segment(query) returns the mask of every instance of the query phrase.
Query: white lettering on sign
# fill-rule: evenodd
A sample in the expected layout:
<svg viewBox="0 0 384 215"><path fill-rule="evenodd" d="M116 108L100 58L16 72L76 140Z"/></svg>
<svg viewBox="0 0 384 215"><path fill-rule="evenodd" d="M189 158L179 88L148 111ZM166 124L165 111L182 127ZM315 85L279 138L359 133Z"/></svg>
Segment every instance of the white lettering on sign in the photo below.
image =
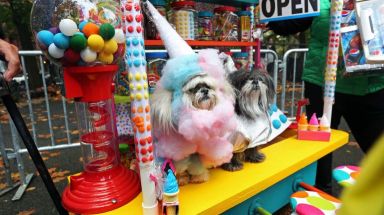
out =
<svg viewBox="0 0 384 215"><path fill-rule="evenodd" d="M311 16L315 16L319 15L320 9L320 0L260 0L260 18L262 22L266 22L273 21L290 19L307 17Z"/></svg>

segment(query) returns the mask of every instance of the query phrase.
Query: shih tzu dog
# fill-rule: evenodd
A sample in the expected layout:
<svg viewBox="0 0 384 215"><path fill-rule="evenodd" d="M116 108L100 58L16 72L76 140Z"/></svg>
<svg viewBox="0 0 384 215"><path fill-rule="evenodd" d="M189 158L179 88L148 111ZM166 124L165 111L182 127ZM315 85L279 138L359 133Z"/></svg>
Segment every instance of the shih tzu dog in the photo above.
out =
<svg viewBox="0 0 384 215"><path fill-rule="evenodd" d="M182 185L189 183L200 183L208 180L209 176L208 168L217 166L229 162L232 156L233 146L228 138L236 128L236 122L234 110L234 94L233 89L226 79L224 68L218 57L217 51L213 50L201 50L198 55L185 56L169 60L163 70L163 74L151 99L151 115L152 123L154 128L153 132L155 139L155 152L158 157L172 159L175 165L179 184Z"/></svg>
<svg viewBox="0 0 384 215"><path fill-rule="evenodd" d="M217 100L216 85L214 80L206 74L201 74L203 75L198 75L194 77L183 86L183 103L191 106L189 107L204 110L212 110L216 106Z"/></svg>
<svg viewBox="0 0 384 215"><path fill-rule="evenodd" d="M222 168L229 171L236 171L243 168L243 161L256 162L261 162L265 159L265 155L258 150L258 146L260 143L260 137L267 139L270 131L270 120L268 112L270 106L273 101L275 94L273 81L266 71L260 70L248 71L240 70L229 73L227 77L235 91L236 97L235 110L237 121L237 131L233 133L230 139L234 146L234 154L230 162L222 165Z"/></svg>

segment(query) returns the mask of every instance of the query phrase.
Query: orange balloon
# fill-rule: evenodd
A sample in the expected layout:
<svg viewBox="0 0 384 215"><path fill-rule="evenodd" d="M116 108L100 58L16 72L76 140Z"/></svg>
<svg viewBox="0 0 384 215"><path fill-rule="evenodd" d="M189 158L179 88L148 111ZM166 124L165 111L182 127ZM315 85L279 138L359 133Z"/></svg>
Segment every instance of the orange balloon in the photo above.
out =
<svg viewBox="0 0 384 215"><path fill-rule="evenodd" d="M99 34L99 26L93 23L90 22L86 24L83 28L83 33L84 33L86 37L88 37L93 34Z"/></svg>

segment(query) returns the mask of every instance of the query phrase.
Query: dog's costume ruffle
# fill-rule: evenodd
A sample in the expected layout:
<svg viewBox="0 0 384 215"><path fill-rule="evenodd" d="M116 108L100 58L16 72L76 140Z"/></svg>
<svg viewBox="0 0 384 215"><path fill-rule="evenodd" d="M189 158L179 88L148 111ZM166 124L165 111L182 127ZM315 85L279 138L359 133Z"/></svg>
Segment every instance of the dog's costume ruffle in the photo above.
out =
<svg viewBox="0 0 384 215"><path fill-rule="evenodd" d="M172 131L168 134L162 133L154 128L155 135L157 139L156 150L157 155L164 158L169 158L178 161L183 159L195 153L199 155L202 162L207 166L218 166L231 160L233 147L228 138L231 133L236 129L236 123L232 97L224 96L225 86L225 72L222 64L218 57L218 51L210 49L199 51L199 54L179 57L169 60L164 68L162 77L160 83L157 87L161 87L172 92L172 116L174 124L177 125L177 131ZM193 110L183 105L182 100L182 86L193 77L203 72L217 80L218 85L217 89L218 103L212 110Z"/></svg>
<svg viewBox="0 0 384 215"><path fill-rule="evenodd" d="M215 106L213 110L193 110L186 108L181 111L178 131L167 134L162 134L158 133L157 138L157 154L161 157L169 158L177 161L185 158L190 155L195 153L199 154L204 164L208 166L217 166L230 161L232 156L233 146L228 140L229 135L231 134L236 127L236 121L234 117L234 110L230 100L226 99L221 96L219 104Z"/></svg>

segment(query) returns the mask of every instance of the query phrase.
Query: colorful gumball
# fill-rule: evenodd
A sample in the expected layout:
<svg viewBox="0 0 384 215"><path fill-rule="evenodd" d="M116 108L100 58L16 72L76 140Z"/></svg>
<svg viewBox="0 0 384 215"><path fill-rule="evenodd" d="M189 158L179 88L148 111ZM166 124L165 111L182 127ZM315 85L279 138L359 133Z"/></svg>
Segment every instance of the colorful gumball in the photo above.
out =
<svg viewBox="0 0 384 215"><path fill-rule="evenodd" d="M52 32L45 30L43 30L37 33L37 38L40 44L41 43L43 45L47 47L53 43L53 38L54 36Z"/></svg>
<svg viewBox="0 0 384 215"><path fill-rule="evenodd" d="M88 37L92 35L93 34L99 34L99 26L93 23L89 22L88 22L83 28L82 32L84 33L86 37Z"/></svg>
<svg viewBox="0 0 384 215"><path fill-rule="evenodd" d="M85 48L86 48L87 44L87 40L84 35L80 34L75 34L74 36L70 38L70 47L74 50L78 52L79 52Z"/></svg>
<svg viewBox="0 0 384 215"><path fill-rule="evenodd" d="M55 34L53 38L53 42L58 48L63 49L67 49L69 46L69 38L62 33L59 33Z"/></svg>
<svg viewBox="0 0 384 215"><path fill-rule="evenodd" d="M87 41L89 47L94 51L99 52L103 50L104 46L104 41L102 37L99 35L93 34L90 36L89 37Z"/></svg>
<svg viewBox="0 0 384 215"><path fill-rule="evenodd" d="M48 52L51 57L58 59L62 58L64 55L64 50L59 48L53 43L48 47Z"/></svg>
<svg viewBox="0 0 384 215"><path fill-rule="evenodd" d="M113 38L115 34L115 30L113 26L112 25L108 23L105 23L101 25L99 30L99 34L101 35L104 40L109 40Z"/></svg>
<svg viewBox="0 0 384 215"><path fill-rule="evenodd" d="M72 49L67 49L64 54L64 57L65 61L71 64L75 64L79 61L81 60L80 53L75 51Z"/></svg>
<svg viewBox="0 0 384 215"><path fill-rule="evenodd" d="M125 35L122 29L115 29L115 33L114 38L117 42L118 44L125 43Z"/></svg>
<svg viewBox="0 0 384 215"><path fill-rule="evenodd" d="M62 19L59 24L59 28L62 33L67 36L73 36L77 31L78 33L78 29L76 24L73 20L69 19Z"/></svg>
<svg viewBox="0 0 384 215"><path fill-rule="evenodd" d="M104 63L109 64L113 63L114 58L112 54L104 53L106 52L101 52L100 54L99 52L98 60Z"/></svg>
<svg viewBox="0 0 384 215"><path fill-rule="evenodd" d="M93 51L88 47L86 48L80 52L81 59L85 62L88 63L94 62L97 58L97 53Z"/></svg>
<svg viewBox="0 0 384 215"><path fill-rule="evenodd" d="M85 37L84 33L80 32L76 32L73 36L80 35Z"/></svg>
<svg viewBox="0 0 384 215"><path fill-rule="evenodd" d="M109 54L113 54L117 51L118 47L118 46L117 42L113 39L106 41L104 44L103 52Z"/></svg>
<svg viewBox="0 0 384 215"><path fill-rule="evenodd" d="M53 33L54 34L60 33L60 31L58 27L53 27L49 28L49 31Z"/></svg>
<svg viewBox="0 0 384 215"><path fill-rule="evenodd" d="M79 23L79 30L82 31L83 31L84 26L89 22L85 20Z"/></svg>

